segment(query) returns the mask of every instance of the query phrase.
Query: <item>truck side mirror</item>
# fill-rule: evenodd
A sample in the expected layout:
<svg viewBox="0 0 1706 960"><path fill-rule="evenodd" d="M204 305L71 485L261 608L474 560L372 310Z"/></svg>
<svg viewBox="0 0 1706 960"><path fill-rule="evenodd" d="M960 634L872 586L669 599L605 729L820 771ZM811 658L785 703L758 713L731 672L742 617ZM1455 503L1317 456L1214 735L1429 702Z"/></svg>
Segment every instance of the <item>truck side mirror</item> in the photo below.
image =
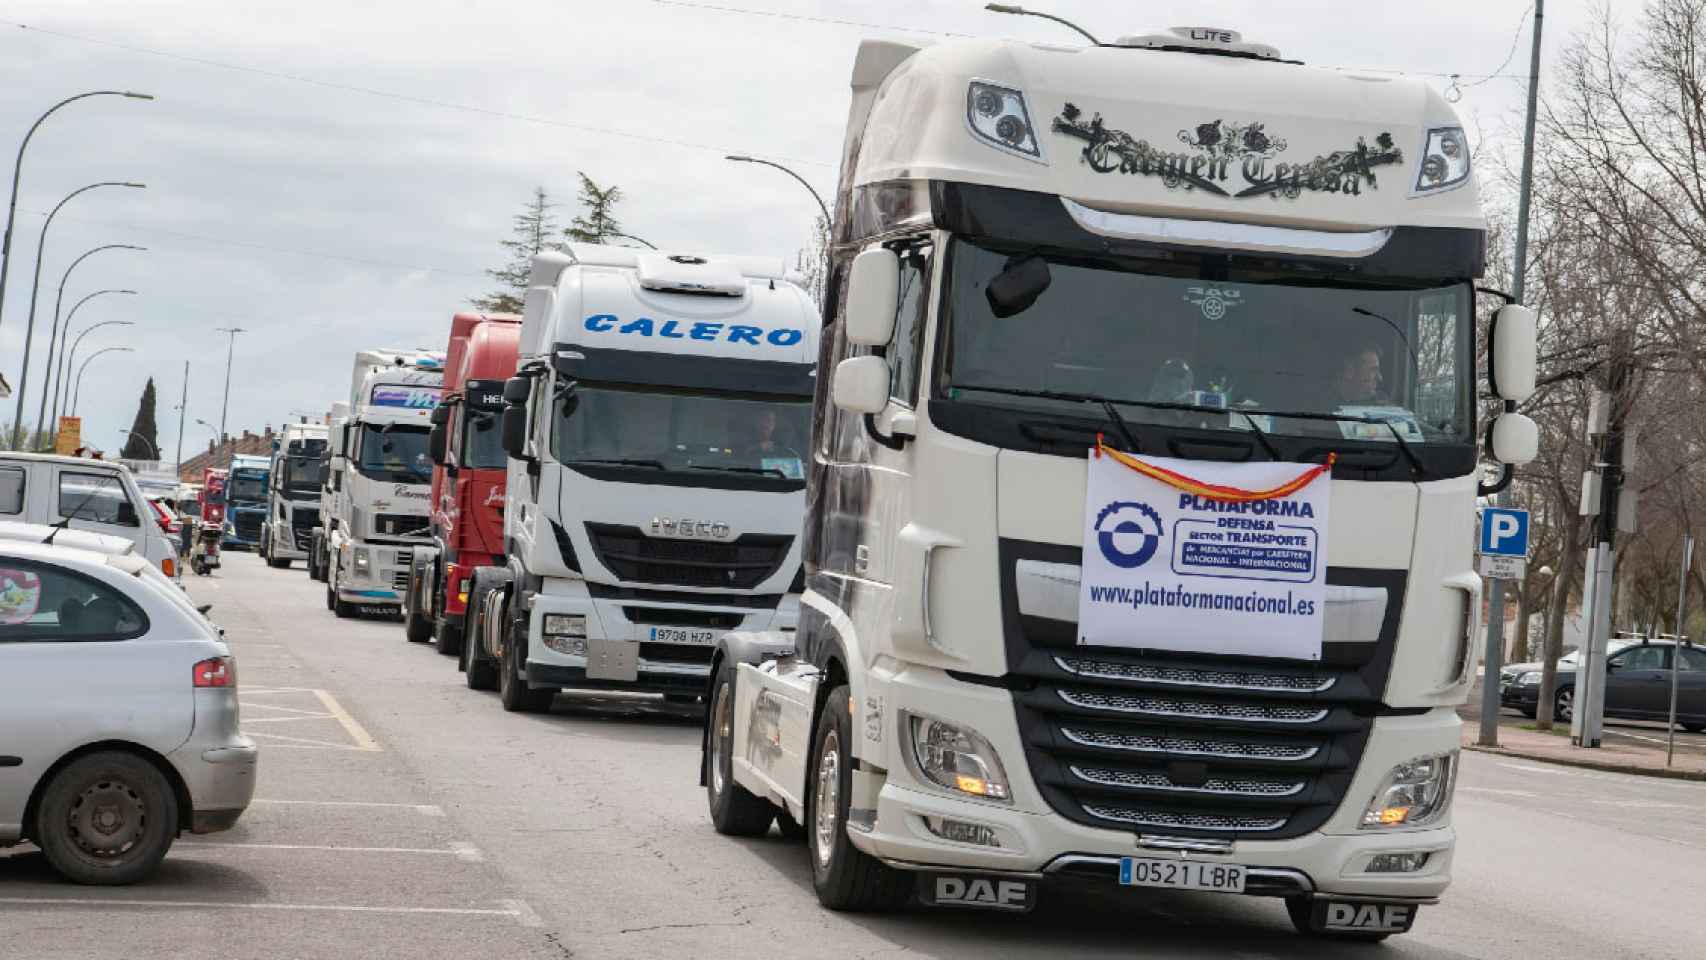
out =
<svg viewBox="0 0 1706 960"><path fill-rule="evenodd" d="M322 463L319 468L318 475L318 481L322 487L327 486L330 478L330 468L328 463Z"/></svg>
<svg viewBox="0 0 1706 960"><path fill-rule="evenodd" d="M1518 467L1532 462L1538 454L1539 435L1537 426L1534 421L1525 415L1513 412L1506 412L1497 416L1493 421L1488 434L1488 452L1495 461Z"/></svg>
<svg viewBox="0 0 1706 960"><path fill-rule="evenodd" d="M899 259L894 251L884 248L874 248L862 252L854 260L849 274L847 299L844 313L847 342L859 346L879 346L887 344L892 337L899 294Z"/></svg>
<svg viewBox="0 0 1706 960"><path fill-rule="evenodd" d="M887 406L891 381L889 368L884 358L876 355L865 355L842 360L836 367L832 383L832 399L837 408L858 414L877 414Z"/></svg>
<svg viewBox="0 0 1706 960"><path fill-rule="evenodd" d="M1493 393L1502 399L1519 403L1529 398L1536 389L1537 351L1537 319L1534 310L1518 305L1512 304L1501 308L1495 313L1489 333L1489 378Z"/></svg>
<svg viewBox="0 0 1706 960"><path fill-rule="evenodd" d="M502 445L507 455L511 458L524 461L529 459L526 453L526 447L528 424L528 413L525 405L513 405L504 410L502 425Z"/></svg>
<svg viewBox="0 0 1706 960"><path fill-rule="evenodd" d="M525 404L531 392L531 378L518 376L512 377L505 381L502 395L505 402L510 405Z"/></svg>
<svg viewBox="0 0 1706 960"><path fill-rule="evenodd" d="M446 462L447 442L447 428L445 424L440 422L435 422L429 433L429 457L435 465L444 466ZM441 407L437 409L445 409Z"/></svg>
<svg viewBox="0 0 1706 960"><path fill-rule="evenodd" d="M447 403L441 403L433 409L429 417L429 422L435 426L441 426L447 424L449 420L451 404Z"/></svg>

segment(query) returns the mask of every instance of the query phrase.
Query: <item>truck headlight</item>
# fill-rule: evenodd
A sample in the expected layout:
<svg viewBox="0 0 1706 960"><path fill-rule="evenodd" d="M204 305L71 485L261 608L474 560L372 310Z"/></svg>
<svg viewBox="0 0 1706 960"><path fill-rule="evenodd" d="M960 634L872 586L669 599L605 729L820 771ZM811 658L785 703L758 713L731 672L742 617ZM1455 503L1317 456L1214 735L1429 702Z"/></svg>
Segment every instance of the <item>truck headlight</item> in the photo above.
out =
<svg viewBox="0 0 1706 960"><path fill-rule="evenodd" d="M1453 774L1457 751L1421 758L1397 765L1384 778L1364 812L1361 825L1363 829L1375 829L1422 826L1439 819L1448 808L1453 785Z"/></svg>
<svg viewBox="0 0 1706 960"><path fill-rule="evenodd" d="M354 571L359 575L366 575L370 569L371 560L369 548L363 547L357 547L352 550L352 560Z"/></svg>
<svg viewBox="0 0 1706 960"><path fill-rule="evenodd" d="M1470 153L1467 140L1461 127L1452 126L1429 129L1416 183L1416 192L1434 191L1459 184L1468 177L1470 170Z"/></svg>
<svg viewBox="0 0 1706 960"><path fill-rule="evenodd" d="M552 614L548 613L543 616L542 631L546 636L581 637L586 637L586 619L585 615Z"/></svg>
<svg viewBox="0 0 1706 960"><path fill-rule="evenodd" d="M1541 681L1541 673L1537 671L1529 671L1521 674L1515 682L1517 686L1533 686L1538 685Z"/></svg>
<svg viewBox="0 0 1706 960"><path fill-rule="evenodd" d="M967 102L967 121L974 135L996 147L1041 161L1040 145L1023 95L1020 91L982 81L972 81L968 87Z"/></svg>
<svg viewBox="0 0 1706 960"><path fill-rule="evenodd" d="M966 727L926 717L907 715L912 738L913 754L918 773L937 785L973 796L1011 802L1011 793L1004 769L994 747L981 735Z"/></svg>

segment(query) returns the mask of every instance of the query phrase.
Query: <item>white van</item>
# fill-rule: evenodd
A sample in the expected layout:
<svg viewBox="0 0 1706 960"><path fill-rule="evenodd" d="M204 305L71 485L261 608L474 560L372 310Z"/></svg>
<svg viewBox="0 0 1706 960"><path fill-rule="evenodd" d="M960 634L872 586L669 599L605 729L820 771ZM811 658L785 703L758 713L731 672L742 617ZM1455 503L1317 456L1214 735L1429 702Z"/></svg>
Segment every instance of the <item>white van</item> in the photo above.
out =
<svg viewBox="0 0 1706 960"><path fill-rule="evenodd" d="M170 577L179 576L176 547L158 523L156 512L143 495L130 471L121 463L47 454L8 451L0 453L0 522L10 521L52 525L64 523L67 529L118 537L134 542L135 551Z"/></svg>

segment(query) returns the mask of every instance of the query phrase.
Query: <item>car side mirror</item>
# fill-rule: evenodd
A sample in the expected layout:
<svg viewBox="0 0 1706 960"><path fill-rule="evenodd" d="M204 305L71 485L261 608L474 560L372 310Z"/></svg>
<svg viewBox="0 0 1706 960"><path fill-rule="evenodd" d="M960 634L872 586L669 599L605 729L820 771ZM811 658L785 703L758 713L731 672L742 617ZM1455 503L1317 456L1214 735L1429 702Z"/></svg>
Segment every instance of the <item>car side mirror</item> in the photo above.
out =
<svg viewBox="0 0 1706 960"><path fill-rule="evenodd" d="M873 248L860 253L854 260L849 274L847 299L844 311L847 342L859 346L879 346L887 344L892 337L899 294L899 258L894 251L884 248Z"/></svg>
<svg viewBox="0 0 1706 960"><path fill-rule="evenodd" d="M528 413L525 405L514 405L503 412L502 435L502 445L507 455L511 458L525 461L529 459L526 453L526 446L528 427Z"/></svg>
<svg viewBox="0 0 1706 960"><path fill-rule="evenodd" d="M858 414L877 414L888 405L890 384L890 370L884 358L872 354L843 359L836 367L832 383L832 399L837 408Z"/></svg>
<svg viewBox="0 0 1706 960"><path fill-rule="evenodd" d="M1520 403L1532 395L1536 387L1537 355L1537 318L1534 310L1515 304L1501 307L1494 315L1489 333L1489 379L1493 394L1507 401Z"/></svg>

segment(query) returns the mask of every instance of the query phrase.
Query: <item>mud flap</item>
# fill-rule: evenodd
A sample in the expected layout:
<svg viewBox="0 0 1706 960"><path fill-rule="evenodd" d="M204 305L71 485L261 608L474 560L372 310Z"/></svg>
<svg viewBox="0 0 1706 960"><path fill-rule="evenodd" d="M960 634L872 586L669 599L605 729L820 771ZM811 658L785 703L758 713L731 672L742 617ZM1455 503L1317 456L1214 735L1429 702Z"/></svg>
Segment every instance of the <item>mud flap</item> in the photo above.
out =
<svg viewBox="0 0 1706 960"><path fill-rule="evenodd" d="M1420 908L1419 904L1361 901L1350 899L1316 898L1311 905L1311 919L1313 928L1324 933L1402 934L1410 929Z"/></svg>
<svg viewBox="0 0 1706 960"><path fill-rule="evenodd" d="M1038 900L1039 880L993 874L938 872L920 872L917 877L917 896L924 905L935 907L981 909L1025 914L1035 908Z"/></svg>

